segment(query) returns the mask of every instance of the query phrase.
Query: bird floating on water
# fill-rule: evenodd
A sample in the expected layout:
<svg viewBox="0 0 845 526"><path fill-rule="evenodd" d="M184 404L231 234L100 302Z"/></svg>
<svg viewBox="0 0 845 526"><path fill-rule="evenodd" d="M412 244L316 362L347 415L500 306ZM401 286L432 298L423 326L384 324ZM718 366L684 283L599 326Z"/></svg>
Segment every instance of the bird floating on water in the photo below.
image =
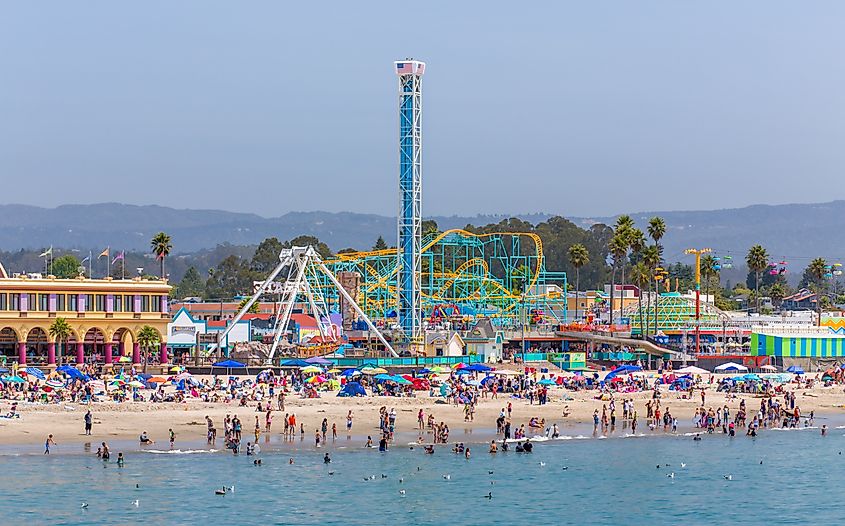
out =
<svg viewBox="0 0 845 526"><path fill-rule="evenodd" d="M724 479L729 481L732 480L732 475L728 474L726 475L724 475Z"/></svg>
<svg viewBox="0 0 845 526"><path fill-rule="evenodd" d="M132 502L132 503L134 506L135 507L139 507L139 500L137 499Z"/></svg>
<svg viewBox="0 0 845 526"><path fill-rule="evenodd" d="M450 480L451 478L450 474L444 474L443 477L444 480Z"/></svg>
<svg viewBox="0 0 845 526"><path fill-rule="evenodd" d="M88 503L84 502L82 502L80 507L83 509L85 509L89 507Z"/></svg>

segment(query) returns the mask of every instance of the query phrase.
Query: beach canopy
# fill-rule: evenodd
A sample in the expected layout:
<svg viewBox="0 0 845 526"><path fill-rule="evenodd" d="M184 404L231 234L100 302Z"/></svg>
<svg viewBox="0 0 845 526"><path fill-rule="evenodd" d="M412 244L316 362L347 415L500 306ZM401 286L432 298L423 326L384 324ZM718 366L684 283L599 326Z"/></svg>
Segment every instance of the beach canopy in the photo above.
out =
<svg viewBox="0 0 845 526"><path fill-rule="evenodd" d="M748 371L748 368L740 364L732 362L727 362L716 367L715 371L721 372L728 371L744 371L742 372Z"/></svg>
<svg viewBox="0 0 845 526"><path fill-rule="evenodd" d="M298 359L292 359L281 363L281 367L307 367L311 364L305 360L296 358Z"/></svg>
<svg viewBox="0 0 845 526"><path fill-rule="evenodd" d="M347 397L366 396L366 392L364 388L357 382L348 382L340 391L337 396L340 397Z"/></svg>
<svg viewBox="0 0 845 526"><path fill-rule="evenodd" d="M238 362L234 360L225 360L225 361L214 363L213 367L236 368L241 368L245 367L245 364Z"/></svg>
<svg viewBox="0 0 845 526"><path fill-rule="evenodd" d="M761 370L766 371L777 371L777 367L770 365L764 365L760 367Z"/></svg>
<svg viewBox="0 0 845 526"><path fill-rule="evenodd" d="M34 367L27 367L25 371L27 375L33 376L38 379L41 380L45 380L46 376L41 370Z"/></svg>
<svg viewBox="0 0 845 526"><path fill-rule="evenodd" d="M799 375L805 374L805 372L801 367L796 365L793 365L787 368L787 372L788 372Z"/></svg>
<svg viewBox="0 0 845 526"><path fill-rule="evenodd" d="M709 371L695 366L689 366L682 368L675 371L676 373L685 374L709 374Z"/></svg>

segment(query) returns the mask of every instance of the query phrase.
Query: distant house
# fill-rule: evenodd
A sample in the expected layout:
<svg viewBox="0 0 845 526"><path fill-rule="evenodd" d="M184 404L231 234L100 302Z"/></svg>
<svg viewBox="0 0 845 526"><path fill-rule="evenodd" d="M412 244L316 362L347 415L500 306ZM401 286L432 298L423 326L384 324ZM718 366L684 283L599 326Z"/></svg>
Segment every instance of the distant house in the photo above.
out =
<svg viewBox="0 0 845 526"><path fill-rule="evenodd" d="M425 356L462 356L466 354L465 343L461 336L456 332L441 331L437 332L430 332L425 335Z"/></svg>
<svg viewBox="0 0 845 526"><path fill-rule="evenodd" d="M502 331L498 331L493 327L492 321L488 318L482 318L468 331L463 335L463 339L466 344L466 353L470 355L474 354L482 357L485 362L496 362L502 359L503 339Z"/></svg>
<svg viewBox="0 0 845 526"><path fill-rule="evenodd" d="M782 304L782 308L785 310L816 310L817 298L816 294L807 289L802 289L794 294L784 298Z"/></svg>

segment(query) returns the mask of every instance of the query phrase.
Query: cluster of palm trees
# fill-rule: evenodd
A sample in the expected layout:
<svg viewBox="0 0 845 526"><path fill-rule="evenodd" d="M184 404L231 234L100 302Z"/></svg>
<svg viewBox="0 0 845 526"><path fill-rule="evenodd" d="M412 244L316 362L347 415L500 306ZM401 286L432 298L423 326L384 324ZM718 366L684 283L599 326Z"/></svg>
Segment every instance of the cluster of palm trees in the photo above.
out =
<svg viewBox="0 0 845 526"><path fill-rule="evenodd" d="M654 217L649 220L647 228L647 235L653 242L649 244L643 231L636 227L632 218L628 215L622 215L617 219L614 229L614 233L609 242L608 247L612 259L610 301L610 321L613 322L614 314L614 299L617 271L621 276L621 284L626 282L625 274L629 263L632 263L629 276L631 282L642 290L647 288L650 292L654 283L654 276L661 263L662 249L660 242L666 232L666 223L661 217ZM573 244L568 252L570 262L576 273L576 309L575 318L579 320L580 269L590 262L590 253L583 244ZM643 319L642 295L639 296L639 304L640 318ZM620 317L623 303L620 301Z"/></svg>

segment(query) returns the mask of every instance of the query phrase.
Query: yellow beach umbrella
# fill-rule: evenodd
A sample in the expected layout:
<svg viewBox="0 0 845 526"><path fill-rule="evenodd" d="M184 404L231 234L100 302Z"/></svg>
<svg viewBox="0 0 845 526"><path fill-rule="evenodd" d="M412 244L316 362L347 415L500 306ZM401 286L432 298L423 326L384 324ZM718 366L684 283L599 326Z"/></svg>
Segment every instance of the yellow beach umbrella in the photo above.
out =
<svg viewBox="0 0 845 526"><path fill-rule="evenodd" d="M341 372L341 370L336 368L332 368L327 371L329 373L335 374Z"/></svg>
<svg viewBox="0 0 845 526"><path fill-rule="evenodd" d="M312 366L308 366L301 369L301 372L306 374L319 373L323 371L318 367L311 365Z"/></svg>

